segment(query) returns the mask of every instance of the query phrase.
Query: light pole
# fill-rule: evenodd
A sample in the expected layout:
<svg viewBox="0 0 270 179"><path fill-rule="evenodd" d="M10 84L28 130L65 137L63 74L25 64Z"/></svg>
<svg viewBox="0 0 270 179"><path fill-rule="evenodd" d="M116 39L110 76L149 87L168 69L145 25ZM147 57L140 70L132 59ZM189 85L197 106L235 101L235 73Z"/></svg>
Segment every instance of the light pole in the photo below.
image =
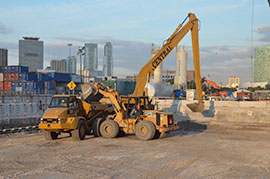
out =
<svg viewBox="0 0 270 179"><path fill-rule="evenodd" d="M81 84L82 82L82 55L85 55L85 52L82 51L86 48L84 47L79 47L79 49L77 55L81 56L80 57L80 74Z"/></svg>

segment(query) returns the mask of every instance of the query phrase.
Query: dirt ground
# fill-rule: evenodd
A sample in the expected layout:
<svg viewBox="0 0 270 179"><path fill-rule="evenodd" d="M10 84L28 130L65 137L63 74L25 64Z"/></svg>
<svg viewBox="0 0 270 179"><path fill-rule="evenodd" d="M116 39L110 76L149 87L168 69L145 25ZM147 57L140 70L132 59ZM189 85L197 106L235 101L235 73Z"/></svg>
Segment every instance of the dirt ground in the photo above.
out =
<svg viewBox="0 0 270 179"><path fill-rule="evenodd" d="M46 141L43 136L42 132L26 133L18 133L6 135L0 135L0 178L112 178L268 178L270 174L270 127L262 124L258 125L228 124L224 123L198 122L183 122L181 130L170 133L166 138L162 139L147 141L140 141L133 135L112 139L95 138L89 135L85 141L73 141L66 135L62 135L59 140L53 141Z"/></svg>

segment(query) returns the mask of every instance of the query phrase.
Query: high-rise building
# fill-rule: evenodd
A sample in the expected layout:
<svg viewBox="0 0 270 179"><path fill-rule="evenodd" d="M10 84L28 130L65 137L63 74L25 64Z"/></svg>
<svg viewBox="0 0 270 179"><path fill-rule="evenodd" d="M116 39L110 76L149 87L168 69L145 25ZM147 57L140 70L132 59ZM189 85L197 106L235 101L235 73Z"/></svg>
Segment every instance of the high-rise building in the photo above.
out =
<svg viewBox="0 0 270 179"><path fill-rule="evenodd" d="M77 69L76 62L76 57L74 56L70 56L72 57L68 57L66 61L67 63L66 64L66 68L67 70L66 71L67 73L76 74Z"/></svg>
<svg viewBox="0 0 270 179"><path fill-rule="evenodd" d="M254 69L254 82L270 82L270 45L266 46L263 46L255 48L255 52Z"/></svg>
<svg viewBox="0 0 270 179"><path fill-rule="evenodd" d="M113 48L111 43L110 42L106 42L105 46L104 47L104 51L103 66L103 75L106 76L112 76L113 74Z"/></svg>
<svg viewBox="0 0 270 179"><path fill-rule="evenodd" d="M229 87L235 88L240 86L240 81L239 77L235 76L230 76L229 79Z"/></svg>
<svg viewBox="0 0 270 179"><path fill-rule="evenodd" d="M23 66L27 66L29 67L29 71L36 71L39 69L43 69L43 50L44 46L43 41L39 41L39 38L29 37L23 37L24 40L19 40L19 65Z"/></svg>
<svg viewBox="0 0 270 179"><path fill-rule="evenodd" d="M0 66L7 66L8 64L8 50L6 49L0 49Z"/></svg>
<svg viewBox="0 0 270 179"><path fill-rule="evenodd" d="M55 70L56 72L65 73L66 73L67 68L67 64L66 60L62 59L64 60L52 60L50 63L51 70Z"/></svg>
<svg viewBox="0 0 270 179"><path fill-rule="evenodd" d="M98 71L98 48L97 44L91 43L87 43L85 44L85 48L84 65L84 70L88 70L91 74L91 72L95 72Z"/></svg>

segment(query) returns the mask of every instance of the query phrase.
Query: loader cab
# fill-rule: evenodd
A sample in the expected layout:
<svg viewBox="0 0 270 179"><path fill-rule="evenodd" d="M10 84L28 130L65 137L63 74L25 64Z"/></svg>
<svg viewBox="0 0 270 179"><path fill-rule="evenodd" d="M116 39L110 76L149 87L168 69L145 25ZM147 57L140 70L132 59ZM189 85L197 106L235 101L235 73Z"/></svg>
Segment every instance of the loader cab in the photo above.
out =
<svg viewBox="0 0 270 179"><path fill-rule="evenodd" d="M128 96L123 96L121 97L125 104L125 106L127 110L127 114L129 118L137 118L138 116L143 114L143 110L149 110L153 109L152 105L150 104L149 99L147 96L138 97Z"/></svg>

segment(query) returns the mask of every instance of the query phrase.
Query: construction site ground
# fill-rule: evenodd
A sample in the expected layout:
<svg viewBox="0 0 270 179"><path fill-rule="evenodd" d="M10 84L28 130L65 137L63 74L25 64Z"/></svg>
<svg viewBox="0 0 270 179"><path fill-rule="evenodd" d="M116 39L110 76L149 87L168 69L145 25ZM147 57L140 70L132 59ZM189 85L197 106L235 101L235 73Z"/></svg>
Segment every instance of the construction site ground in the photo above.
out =
<svg viewBox="0 0 270 179"><path fill-rule="evenodd" d="M0 178L268 178L270 175L270 125L259 123L247 124L241 123L232 123L217 121L197 121L184 122L180 123L182 129L171 133L166 138L148 141L140 141L133 135L111 139L95 138L91 135L82 141L74 141L67 135L61 135L59 140L53 141L46 141L41 131L30 132L23 132L11 134L4 134L0 135Z"/></svg>

